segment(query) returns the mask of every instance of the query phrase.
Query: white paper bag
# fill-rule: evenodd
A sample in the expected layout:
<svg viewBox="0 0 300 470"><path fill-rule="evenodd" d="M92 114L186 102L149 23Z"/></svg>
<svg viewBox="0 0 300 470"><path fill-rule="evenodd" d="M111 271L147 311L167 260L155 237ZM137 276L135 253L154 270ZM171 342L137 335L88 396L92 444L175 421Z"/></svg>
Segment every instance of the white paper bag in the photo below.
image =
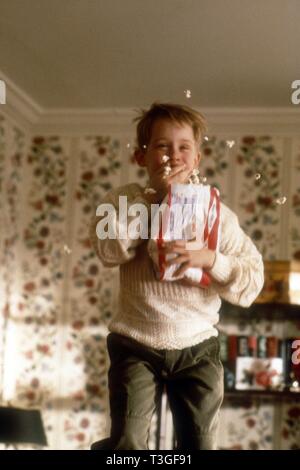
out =
<svg viewBox="0 0 300 470"><path fill-rule="evenodd" d="M177 257L177 254L169 254L165 256L161 253L159 248L164 241L181 240L187 240L186 248L190 250L198 250L204 247L213 250L218 250L220 239L220 204L219 191L215 188L208 185L178 184L170 185L168 194L160 206L160 218L157 210L155 220L152 220L151 234L151 238L148 243L148 252L153 261L157 279L164 281L174 281L178 279L185 278L204 287L209 286L211 279L208 273L199 268L189 268L185 273L180 276L172 277L173 273L178 269L179 265L175 264L167 267L163 265L167 260Z"/></svg>

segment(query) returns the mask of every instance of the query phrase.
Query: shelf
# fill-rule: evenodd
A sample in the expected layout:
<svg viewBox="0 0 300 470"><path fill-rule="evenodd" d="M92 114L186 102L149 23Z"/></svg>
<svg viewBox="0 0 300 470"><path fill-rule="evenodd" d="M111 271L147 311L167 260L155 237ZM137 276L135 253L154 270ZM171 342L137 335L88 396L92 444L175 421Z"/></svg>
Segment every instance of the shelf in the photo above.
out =
<svg viewBox="0 0 300 470"><path fill-rule="evenodd" d="M300 392L292 392L288 390L281 391L267 390L230 390L226 391L225 390L224 399L243 399L256 398L254 397L260 398L285 400L288 399L292 401L295 400L300 400Z"/></svg>
<svg viewBox="0 0 300 470"><path fill-rule="evenodd" d="M220 311L220 318L221 320L229 317L252 318L262 317L282 320L287 319L291 320L300 318L300 305L290 304L269 303L263 304L260 303L254 304L247 308L236 306L222 300L222 305Z"/></svg>

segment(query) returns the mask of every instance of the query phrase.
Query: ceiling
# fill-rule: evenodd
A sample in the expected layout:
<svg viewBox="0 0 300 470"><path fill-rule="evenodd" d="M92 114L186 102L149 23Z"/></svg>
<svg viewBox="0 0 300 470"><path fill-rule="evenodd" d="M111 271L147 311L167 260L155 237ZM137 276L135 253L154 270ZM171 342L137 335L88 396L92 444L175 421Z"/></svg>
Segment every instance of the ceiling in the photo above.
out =
<svg viewBox="0 0 300 470"><path fill-rule="evenodd" d="M278 107L291 105L291 82L300 78L300 0L150 0L0 0L0 70L39 105L45 108L116 108L144 106L156 100L177 102L206 107ZM186 98L184 90L191 90L191 99Z"/></svg>

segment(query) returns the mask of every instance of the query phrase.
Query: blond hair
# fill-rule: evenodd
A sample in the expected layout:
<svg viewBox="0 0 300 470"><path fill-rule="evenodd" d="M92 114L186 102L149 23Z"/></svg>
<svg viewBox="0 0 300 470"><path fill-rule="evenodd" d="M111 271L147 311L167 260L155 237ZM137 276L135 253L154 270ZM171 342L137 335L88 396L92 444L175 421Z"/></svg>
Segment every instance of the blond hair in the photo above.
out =
<svg viewBox="0 0 300 470"><path fill-rule="evenodd" d="M202 114L187 106L167 103L154 102L149 110L141 110L138 116L134 120L137 124L136 132L137 132L137 147L142 150L149 144L151 137L151 133L154 122L160 119L164 119L181 124L187 124L191 126L194 136L196 142L200 145L202 144L204 136L207 131L206 120Z"/></svg>

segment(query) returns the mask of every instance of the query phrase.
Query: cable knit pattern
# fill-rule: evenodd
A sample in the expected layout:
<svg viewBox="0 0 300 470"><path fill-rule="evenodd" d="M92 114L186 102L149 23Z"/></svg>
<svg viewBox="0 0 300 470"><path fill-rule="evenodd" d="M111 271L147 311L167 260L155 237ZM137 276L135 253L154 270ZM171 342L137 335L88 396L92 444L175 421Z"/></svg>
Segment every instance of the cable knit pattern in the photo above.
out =
<svg viewBox="0 0 300 470"><path fill-rule="evenodd" d="M212 282L208 288L204 289L198 286L188 284L186 280L170 281L160 281L156 279L152 262L147 251L147 240L113 239L99 240L96 233L96 227L101 217L94 217L90 229L90 237L97 254L104 266L120 266L120 289L118 310L109 325L109 330L128 336L145 345L158 349L182 349L196 344L219 334L215 327L219 320L219 311L222 298L234 304L247 307L253 302L261 290L264 282L262 257L251 240L240 228L237 217L225 204L221 203L221 243L213 266L210 271ZM137 203L143 203L148 209L148 233L150 233L150 206L143 193L143 188L137 184L130 184L109 192L100 203L111 203L117 211L116 228L119 229L119 195L127 196L127 206ZM128 224L134 222L135 216L128 216Z"/></svg>

